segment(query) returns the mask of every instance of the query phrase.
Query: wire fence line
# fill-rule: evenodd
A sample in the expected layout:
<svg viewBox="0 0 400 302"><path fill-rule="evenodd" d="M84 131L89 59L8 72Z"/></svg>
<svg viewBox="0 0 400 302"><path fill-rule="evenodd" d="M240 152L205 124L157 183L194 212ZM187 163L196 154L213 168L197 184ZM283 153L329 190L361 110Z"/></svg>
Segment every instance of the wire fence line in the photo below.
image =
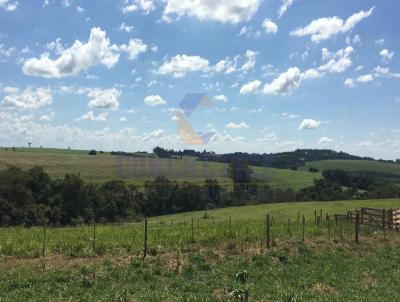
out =
<svg viewBox="0 0 400 302"><path fill-rule="evenodd" d="M95 224L71 227L49 226L26 228L22 227L0 228L0 257L38 258L53 255L64 255L72 257L90 257L108 254L129 254L145 256L165 252L175 251L179 249L194 249L204 247L228 249L256 247L261 250L273 248L279 244L308 242L315 241L329 243L364 243L379 238L387 239L386 231L369 226L360 226L359 221L338 221L328 214L322 218L322 213L315 211L316 215L307 217L299 212L297 216L284 221L267 213L263 219L234 219L230 217L220 218L194 218L176 221L148 221L131 223Z"/></svg>

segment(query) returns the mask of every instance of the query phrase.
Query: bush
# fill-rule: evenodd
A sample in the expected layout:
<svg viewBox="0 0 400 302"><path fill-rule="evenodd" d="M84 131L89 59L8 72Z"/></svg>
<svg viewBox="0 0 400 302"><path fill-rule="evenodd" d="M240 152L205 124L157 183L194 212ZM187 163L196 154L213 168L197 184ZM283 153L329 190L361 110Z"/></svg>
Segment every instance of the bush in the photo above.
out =
<svg viewBox="0 0 400 302"><path fill-rule="evenodd" d="M96 150L90 150L88 154L91 155L97 155L97 154Z"/></svg>
<svg viewBox="0 0 400 302"><path fill-rule="evenodd" d="M310 167L309 170L309 172L311 172L315 173L319 171L318 169L314 167Z"/></svg>

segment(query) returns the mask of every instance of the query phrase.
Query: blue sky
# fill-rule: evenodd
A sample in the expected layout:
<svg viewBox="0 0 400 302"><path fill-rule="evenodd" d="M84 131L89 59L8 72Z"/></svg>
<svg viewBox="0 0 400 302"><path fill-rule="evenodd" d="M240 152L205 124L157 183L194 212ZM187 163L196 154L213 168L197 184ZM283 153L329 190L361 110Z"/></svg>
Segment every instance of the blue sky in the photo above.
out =
<svg viewBox="0 0 400 302"><path fill-rule="evenodd" d="M206 149L221 152L243 151L252 152L272 152L292 150L298 148L327 148L380 158L400 158L400 90L399 18L400 4L396 0L378 1L262 0L100 0L96 1L62 0L32 1L0 0L0 146L25 146L30 141L34 146L84 148L133 151L150 150L157 145L172 148ZM179 102L188 93L205 93L214 106L196 109L186 120L196 132L213 134L206 145L188 145L177 130L182 117L179 113Z"/></svg>

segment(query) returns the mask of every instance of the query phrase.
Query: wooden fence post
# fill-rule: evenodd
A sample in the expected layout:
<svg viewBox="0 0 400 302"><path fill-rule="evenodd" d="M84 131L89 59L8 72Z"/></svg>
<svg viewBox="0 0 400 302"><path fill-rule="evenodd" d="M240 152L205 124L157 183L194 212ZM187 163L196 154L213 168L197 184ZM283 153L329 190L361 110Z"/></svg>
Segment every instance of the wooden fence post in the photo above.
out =
<svg viewBox="0 0 400 302"><path fill-rule="evenodd" d="M326 219L327 217L328 229L328 240L330 243L331 235L331 231L330 216L328 215L327 215Z"/></svg>
<svg viewBox="0 0 400 302"><path fill-rule="evenodd" d="M303 214L302 219L302 241L304 244L305 240L305 218Z"/></svg>
<svg viewBox="0 0 400 302"><path fill-rule="evenodd" d="M300 214L298 211L297 219L298 225L300 222Z"/></svg>
<svg viewBox="0 0 400 302"><path fill-rule="evenodd" d="M340 237L340 241L342 244L343 240L343 234L342 223L339 223L339 227Z"/></svg>
<svg viewBox="0 0 400 302"><path fill-rule="evenodd" d="M194 220L192 217L191 226L191 242L193 245L194 241Z"/></svg>
<svg viewBox="0 0 400 302"><path fill-rule="evenodd" d="M315 225L317 225L317 212L316 209L314 215L315 213L314 217L315 215Z"/></svg>
<svg viewBox="0 0 400 302"><path fill-rule="evenodd" d="M147 218L145 218L144 227L144 254L143 258L145 258L147 255L147 245L148 233Z"/></svg>
<svg viewBox="0 0 400 302"><path fill-rule="evenodd" d="M44 223L43 228L43 238L42 251L42 255L43 259L45 257L46 241L46 223Z"/></svg>
<svg viewBox="0 0 400 302"><path fill-rule="evenodd" d="M323 211L324 210L320 209L320 222L324 221L323 220Z"/></svg>
<svg viewBox="0 0 400 302"><path fill-rule="evenodd" d="M96 223L94 219L93 226L93 255L96 255Z"/></svg>
<svg viewBox="0 0 400 302"><path fill-rule="evenodd" d="M267 214L266 219L266 238L267 236L266 240L267 248L270 249L271 247L270 229L270 216L271 215Z"/></svg>
<svg viewBox="0 0 400 302"><path fill-rule="evenodd" d="M358 245L359 241L359 237L360 225L359 227L360 221L360 214L357 210L355 224L355 241Z"/></svg>

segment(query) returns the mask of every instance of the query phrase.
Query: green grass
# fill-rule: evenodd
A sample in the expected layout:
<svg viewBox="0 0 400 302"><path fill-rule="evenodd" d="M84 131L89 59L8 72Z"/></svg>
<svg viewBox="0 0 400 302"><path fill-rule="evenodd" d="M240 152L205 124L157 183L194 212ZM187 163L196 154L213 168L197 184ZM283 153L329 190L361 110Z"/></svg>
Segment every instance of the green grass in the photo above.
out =
<svg viewBox="0 0 400 302"><path fill-rule="evenodd" d="M279 203L257 205L249 206L224 208L205 211L192 212L175 214L151 218L150 220L155 222L161 219L164 221L177 221L188 220L192 218L197 219L203 217L205 212L209 215L217 219L224 219L231 217L236 220L260 220L264 218L267 213L272 215L283 221L287 221L288 218L297 219L298 212L310 218L313 218L315 210L323 210L323 213L328 213L332 214L337 213L345 213L349 210L354 210L361 207L384 208L400 208L400 200L396 199L383 199L379 200L354 200L323 202L301 202Z"/></svg>
<svg viewBox="0 0 400 302"><path fill-rule="evenodd" d="M324 160L322 161L307 162L305 166L300 168L301 170L306 171L311 167L315 167L321 171L331 169L341 169L347 171L364 173L368 173L375 176L400 181L400 165L398 164L388 163L375 161L361 160Z"/></svg>
<svg viewBox="0 0 400 302"><path fill-rule="evenodd" d="M400 285L400 234L396 232L384 232L367 226L361 226L360 244L354 244L354 223L342 223L343 237L340 241L340 227L325 220L317 227L314 222L314 209L322 209L343 212L361 206L398 207L400 200L379 200L375 201L362 201L278 204L217 210L208 212L208 219L204 219L204 212L154 218L149 222L148 257L143 261L143 223L101 226L96 227L96 250L93 244L93 226L47 229L45 257L41 257L43 233L43 228L14 228L0 229L0 301L243 301L232 297L230 293L235 290L247 289L251 301L395 301L395 295ZM266 250L265 237L265 213L274 215L271 228L272 248ZM297 210L307 216L305 230L305 243L302 242L302 227L297 222ZM244 270L247 281L241 281L234 276ZM192 217L201 219L193 219L193 236L191 225ZM226 215L233 216L230 224ZM291 224L286 220L291 217Z"/></svg>
<svg viewBox="0 0 400 302"><path fill-rule="evenodd" d="M85 181L99 183L116 179L122 179L129 183L142 184L147 180L151 180L160 175L179 181L188 181L202 183L205 178L216 178L223 184L230 185L231 181L226 174L228 164L196 161L193 157L185 157L181 160L139 157L124 157L111 155L106 153L89 156L87 151L81 150L39 149L18 148L14 151L0 148L0 169L4 169L9 165L14 165L26 169L35 165L42 166L52 177L61 178L67 173L79 174ZM313 179L321 177L319 173L311 173L304 171L296 171L281 169L253 167L255 178L273 187L286 188L297 190L313 184Z"/></svg>

